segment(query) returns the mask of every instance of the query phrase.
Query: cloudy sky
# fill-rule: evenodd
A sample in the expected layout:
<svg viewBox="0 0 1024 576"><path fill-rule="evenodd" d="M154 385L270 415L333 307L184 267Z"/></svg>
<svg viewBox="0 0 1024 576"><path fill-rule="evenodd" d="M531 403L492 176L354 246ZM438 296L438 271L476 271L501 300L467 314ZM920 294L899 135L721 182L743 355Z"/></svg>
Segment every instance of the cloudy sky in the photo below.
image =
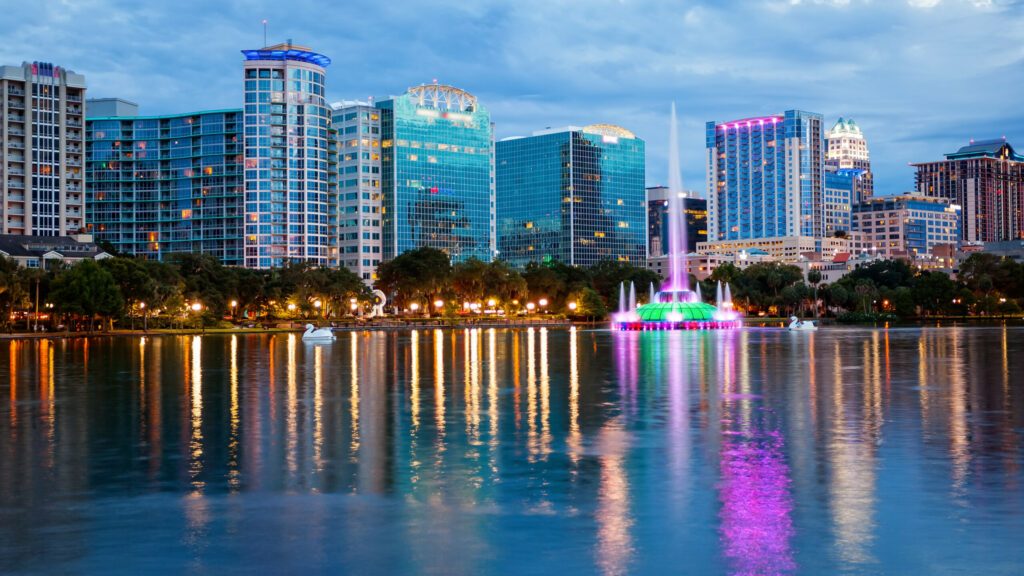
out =
<svg viewBox="0 0 1024 576"><path fill-rule="evenodd" d="M87 75L91 97L118 96L139 102L146 114L241 106L241 49L262 45L262 19L268 19L270 43L291 38L333 58L327 77L330 100L393 94L434 79L474 92L490 110L500 138L551 126L615 123L631 129L648 142L648 184L667 181L667 117L672 100L680 109L683 177L688 187L704 189L704 123L799 108L824 114L828 127L840 116L855 118L869 138L879 193L895 193L913 188L913 172L907 163L938 158L974 138L1006 137L1024 148L1024 0L479 0L473 1L345 0L341 2L222 0L133 1L111 0L2 0L0 63L47 60Z"/></svg>

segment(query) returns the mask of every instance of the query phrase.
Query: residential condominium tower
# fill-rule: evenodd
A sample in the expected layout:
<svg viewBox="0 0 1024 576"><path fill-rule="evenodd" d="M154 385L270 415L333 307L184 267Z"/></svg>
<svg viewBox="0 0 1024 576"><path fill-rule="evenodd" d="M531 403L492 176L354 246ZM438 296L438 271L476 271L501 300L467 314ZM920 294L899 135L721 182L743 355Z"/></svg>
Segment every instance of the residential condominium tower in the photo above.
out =
<svg viewBox="0 0 1024 576"><path fill-rule="evenodd" d="M124 101L88 101L90 113L86 130L86 157L88 228L98 240L109 242L118 252L159 260L172 253L200 253L213 255L225 265L241 266L244 262L244 199L242 129L241 109L207 111L155 116L141 116Z"/></svg>
<svg viewBox="0 0 1024 576"><path fill-rule="evenodd" d="M822 118L819 114L791 110L782 114L723 122L708 122L706 131L708 203L709 216L708 241L735 240L790 236L822 237L825 229L823 205L824 165Z"/></svg>
<svg viewBox="0 0 1024 576"><path fill-rule="evenodd" d="M602 260L630 262L637 266L645 266L647 215L644 184L645 143L631 132L618 126L595 124L583 128L571 127L536 132L530 137L505 139L497 143L496 165L498 198L497 203L499 257L519 268L530 262L555 259L571 265L590 266Z"/></svg>
<svg viewBox="0 0 1024 576"><path fill-rule="evenodd" d="M852 202L857 203L873 196L873 176L871 170L869 149L863 133L860 127L854 120L840 118L834 126L825 134L826 154L826 171L851 170L860 170L858 178L852 181Z"/></svg>
<svg viewBox="0 0 1024 576"><path fill-rule="evenodd" d="M333 125L336 131L338 151L337 185L338 191L338 202L337 209L340 263L366 281L374 281L376 267L382 259L382 210L380 110L369 102L345 101L333 105Z"/></svg>
<svg viewBox="0 0 1024 576"><path fill-rule="evenodd" d="M915 259L930 256L938 245L957 246L959 238L960 207L943 198L928 197L920 193L891 196L880 196L866 200L853 206L853 217L854 229L862 234L866 245L872 254L889 258L900 257Z"/></svg>
<svg viewBox="0 0 1024 576"><path fill-rule="evenodd" d="M85 151L83 126L85 83L83 76L49 63L27 62L19 66L0 66L0 197L0 233L42 236L62 236L83 231L85 225L83 156Z"/></svg>
<svg viewBox="0 0 1024 576"><path fill-rule="evenodd" d="M245 266L253 268L267 268L281 266L288 262L305 262L321 265L337 265L336 191L332 190L331 161L330 154L332 149L331 112L325 100L325 69L330 63L330 58L289 42L255 50L242 50L244 56L245 220Z"/></svg>
<svg viewBox="0 0 1024 576"><path fill-rule="evenodd" d="M917 191L928 196L944 198L961 207L961 239L966 242L998 242L1024 238L1024 156L1019 155L1005 139L973 142L950 154L942 161L915 164Z"/></svg>
<svg viewBox="0 0 1024 576"><path fill-rule="evenodd" d="M472 94L455 87L435 83L410 88L406 93L377 102L381 128L382 258L387 261L408 250L427 246L445 251L454 262L473 257L487 261L495 257L495 204L493 128L489 113Z"/></svg>

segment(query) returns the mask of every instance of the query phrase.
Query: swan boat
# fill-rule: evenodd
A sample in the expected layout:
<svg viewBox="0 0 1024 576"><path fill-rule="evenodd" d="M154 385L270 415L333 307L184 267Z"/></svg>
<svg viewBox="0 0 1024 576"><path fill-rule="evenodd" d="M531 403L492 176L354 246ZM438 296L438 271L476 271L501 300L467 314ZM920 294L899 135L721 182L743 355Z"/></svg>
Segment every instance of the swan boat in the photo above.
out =
<svg viewBox="0 0 1024 576"><path fill-rule="evenodd" d="M307 324L305 327L305 331L302 336L303 341L317 341L319 342L334 341L335 337L331 328L321 328L317 329L311 324Z"/></svg>

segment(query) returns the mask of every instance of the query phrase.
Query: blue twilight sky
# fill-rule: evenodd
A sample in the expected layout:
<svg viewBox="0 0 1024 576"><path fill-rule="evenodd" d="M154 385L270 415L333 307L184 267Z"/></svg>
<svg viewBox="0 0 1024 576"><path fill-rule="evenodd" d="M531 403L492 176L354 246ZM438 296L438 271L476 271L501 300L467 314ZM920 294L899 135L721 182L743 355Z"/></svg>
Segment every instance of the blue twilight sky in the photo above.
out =
<svg viewBox="0 0 1024 576"><path fill-rule="evenodd" d="M970 140L1004 136L1024 149L1024 0L503 0L485 1L345 0L341 2L226 0L129 1L117 0L0 0L0 63L16 64L26 60L49 61L86 74L91 97L116 96L134 100L149 114L241 106L241 50L262 45L262 18L269 19L270 43L291 38L331 57L327 94L332 101L400 93L410 86L435 79L474 92L491 113L500 138L551 126L615 123L631 129L648 142L647 180L650 185L667 182L667 119L671 100L679 105L683 176L686 187L704 190L704 121L740 118L797 108L823 113L828 129L839 116L855 118L868 137L880 194L912 189L914 175L907 162L937 159Z"/></svg>

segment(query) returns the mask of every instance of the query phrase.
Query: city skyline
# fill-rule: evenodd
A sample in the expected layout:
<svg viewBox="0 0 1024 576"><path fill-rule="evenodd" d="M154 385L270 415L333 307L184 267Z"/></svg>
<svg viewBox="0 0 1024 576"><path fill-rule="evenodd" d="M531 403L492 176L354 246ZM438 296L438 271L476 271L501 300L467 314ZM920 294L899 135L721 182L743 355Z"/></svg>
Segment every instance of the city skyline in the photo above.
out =
<svg viewBox="0 0 1024 576"><path fill-rule="evenodd" d="M0 28L11 41L0 52L0 62L49 61L87 76L90 97L120 97L139 102L145 115L241 106L241 94L237 84L238 51L263 42L262 18L269 20L268 45L291 38L337 60L326 94L328 101L392 95L433 79L465 88L487 103L496 124L496 138L529 134L538 128L607 121L629 127L648 143L647 185L667 182L667 104L674 99L680 108L683 185L703 192L702 123L751 113L774 114L793 107L823 114L827 126L841 116L858 120L871 144L878 194L895 194L913 189L913 163L954 151L970 139L1020 138L1024 117L1008 100L989 98L985 107L975 106L979 94L1011 93L1024 77L1020 51L1005 49L1020 43L1021 3L1014 1L912 1L881 5L839 0L830 2L728 2L717 5L689 2L666 6L624 1L596 4L602 19L559 5L447 5L424 11L400 4L379 5L375 19L323 18L312 5L291 8L251 5L216 11L155 6L129 12L116 2L69 6L13 7ZM579 32L571 43L559 31L568 25ZM187 86L205 86L201 92L188 91ZM730 16L743 7L745 18ZM765 18L777 24L764 30ZM354 5L351 14L367 13ZM946 70L968 70L953 76Z"/></svg>

